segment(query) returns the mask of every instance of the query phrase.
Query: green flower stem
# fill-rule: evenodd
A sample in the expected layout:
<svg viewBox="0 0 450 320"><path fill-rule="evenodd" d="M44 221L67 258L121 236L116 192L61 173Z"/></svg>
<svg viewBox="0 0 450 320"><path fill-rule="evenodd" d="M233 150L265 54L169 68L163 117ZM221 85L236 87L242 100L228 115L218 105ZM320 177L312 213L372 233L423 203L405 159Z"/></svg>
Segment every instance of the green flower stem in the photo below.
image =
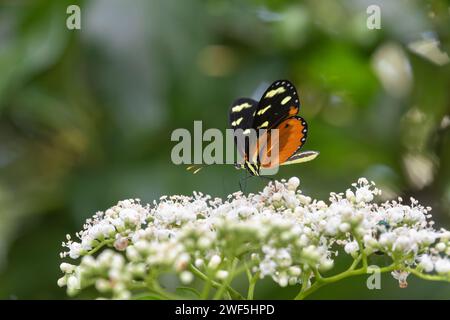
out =
<svg viewBox="0 0 450 320"><path fill-rule="evenodd" d="M203 289L199 298L203 300L208 299L210 290L212 286L211 279L208 277L206 277Z"/></svg>
<svg viewBox="0 0 450 320"><path fill-rule="evenodd" d="M418 270L411 268L406 268L405 271L409 272L414 275L420 278L425 280L436 281L441 281L450 282L450 277L435 275L424 274Z"/></svg>
<svg viewBox="0 0 450 320"><path fill-rule="evenodd" d="M94 254L106 245L110 245L114 243L115 240L113 239L107 239L109 240L104 240L98 244L95 248L89 251L82 255L92 255Z"/></svg>
<svg viewBox="0 0 450 320"><path fill-rule="evenodd" d="M210 281L212 286L212 287L217 288L221 287L222 284L219 283L213 280L210 280L210 278L194 266L190 264L189 270L201 279L205 281ZM230 286L227 286L226 289L229 293L232 298L236 300L244 300L244 297L238 292Z"/></svg>
<svg viewBox="0 0 450 320"><path fill-rule="evenodd" d="M229 285L235 276L236 274L236 268L238 264L239 260L238 259L234 259L231 264L231 266L228 272L229 272L227 277L223 282L222 284L216 292L213 298L214 300L221 299L224 294L227 287L229 287Z"/></svg>
<svg viewBox="0 0 450 320"><path fill-rule="evenodd" d="M311 272L309 271L304 271L302 277L302 286L300 292L304 292L307 288L309 280L309 278L311 274Z"/></svg>
<svg viewBox="0 0 450 320"><path fill-rule="evenodd" d="M253 300L254 298L254 292L256 284L259 278L259 274L258 272L256 273L252 276L250 270L248 270L247 274L249 281L249 283L247 295L247 300Z"/></svg>
<svg viewBox="0 0 450 320"><path fill-rule="evenodd" d="M363 267L367 269L368 265L367 256L366 252L364 251L364 247L362 242L361 237L356 235L355 238L358 244L360 252L361 252L361 256L363 265Z"/></svg>
<svg viewBox="0 0 450 320"><path fill-rule="evenodd" d="M355 270L356 266L358 265L360 261L363 257L362 253L357 259L355 259L351 266L345 271L339 274L333 276L327 277L323 277L316 280L316 282L308 288L304 288L304 284L303 283L302 288L295 298L295 300L301 300L305 298L314 292L321 287L327 284L333 283L352 276L362 275L367 273L367 269L364 265L360 268ZM392 271L398 268L399 265L396 263L394 263L389 266L380 269L381 273Z"/></svg>
<svg viewBox="0 0 450 320"><path fill-rule="evenodd" d="M313 272L314 273L315 281L320 281L318 282L322 281L323 278L319 271L316 269L314 269Z"/></svg>

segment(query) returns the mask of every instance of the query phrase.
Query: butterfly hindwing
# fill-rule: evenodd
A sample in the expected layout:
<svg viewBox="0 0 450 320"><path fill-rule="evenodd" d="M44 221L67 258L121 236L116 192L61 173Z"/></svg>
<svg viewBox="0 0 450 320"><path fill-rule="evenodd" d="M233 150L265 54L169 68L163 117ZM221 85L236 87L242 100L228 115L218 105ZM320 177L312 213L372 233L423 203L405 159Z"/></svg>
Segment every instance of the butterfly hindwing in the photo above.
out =
<svg viewBox="0 0 450 320"><path fill-rule="evenodd" d="M305 120L298 116L292 116L283 121L274 129L278 129L278 140L277 142L272 133L267 141L268 148L264 145L259 146L260 154L260 160L262 167L268 168L274 166L281 165L290 159L293 155L297 153L304 144L307 136L307 124ZM278 152L278 157L276 156L276 152Z"/></svg>
<svg viewBox="0 0 450 320"><path fill-rule="evenodd" d="M272 83L264 93L261 98L256 109L253 124L253 129L270 129L275 127L284 120L290 117L297 115L300 105L298 94L293 84L286 80L279 80Z"/></svg>
<svg viewBox="0 0 450 320"><path fill-rule="evenodd" d="M310 161L315 159L319 154L319 152L315 151L303 151L303 152L299 150L293 155L285 162L280 165L288 165L301 163Z"/></svg>

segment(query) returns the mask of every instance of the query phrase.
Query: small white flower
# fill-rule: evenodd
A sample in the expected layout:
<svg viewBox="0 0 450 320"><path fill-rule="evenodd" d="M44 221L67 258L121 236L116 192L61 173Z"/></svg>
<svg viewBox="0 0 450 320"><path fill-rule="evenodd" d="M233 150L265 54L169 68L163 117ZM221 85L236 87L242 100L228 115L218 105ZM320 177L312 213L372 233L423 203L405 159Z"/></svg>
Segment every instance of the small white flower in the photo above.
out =
<svg viewBox="0 0 450 320"><path fill-rule="evenodd" d="M126 250L126 255L130 261L138 261L140 258L141 257L137 249L133 246L128 246Z"/></svg>
<svg viewBox="0 0 450 320"><path fill-rule="evenodd" d="M347 189L346 192L346 196L347 200L349 200L351 202L356 201L356 197L354 193L351 189Z"/></svg>
<svg viewBox="0 0 450 320"><path fill-rule="evenodd" d="M279 200L280 202L282 198L282 194L278 192L277 192L273 194L272 199L272 200L278 202Z"/></svg>
<svg viewBox="0 0 450 320"><path fill-rule="evenodd" d="M408 236L399 236L395 241L393 245L393 250L401 251L405 251L406 252L410 249L412 244Z"/></svg>
<svg viewBox="0 0 450 320"><path fill-rule="evenodd" d="M67 286L69 290L79 290L80 288L80 282L78 278L76 276L72 275L68 277L67 282Z"/></svg>
<svg viewBox="0 0 450 320"><path fill-rule="evenodd" d="M300 276L302 271L300 267L296 266L292 266L289 268L289 272L292 276L296 276L296 277Z"/></svg>
<svg viewBox="0 0 450 320"><path fill-rule="evenodd" d="M111 282L107 280L103 279L98 279L95 283L95 285L96 289L100 292L105 292L111 290Z"/></svg>
<svg viewBox="0 0 450 320"><path fill-rule="evenodd" d="M209 238L205 237L201 237L198 241L198 244L199 248L204 249L206 249L210 247L212 243L212 242Z"/></svg>
<svg viewBox="0 0 450 320"><path fill-rule="evenodd" d="M320 271L324 272L329 270L333 268L334 265L334 261L330 259L323 259L320 263L319 267Z"/></svg>
<svg viewBox="0 0 450 320"><path fill-rule="evenodd" d="M402 205L401 207L397 207L389 208L387 211L387 217L390 222L396 224L400 222L401 222L404 217L404 211Z"/></svg>
<svg viewBox="0 0 450 320"><path fill-rule="evenodd" d="M270 259L265 259L259 264L259 268L261 276L262 277L269 275L274 274L277 266L275 262L276 261L274 261Z"/></svg>
<svg viewBox="0 0 450 320"><path fill-rule="evenodd" d="M194 265L198 268L202 267L204 264L204 260L199 258L197 258L194 263Z"/></svg>
<svg viewBox="0 0 450 320"><path fill-rule="evenodd" d="M125 223L129 223L137 225L140 221L140 218L138 213L136 210L128 208L124 208L126 209L121 210L119 214L119 216Z"/></svg>
<svg viewBox="0 0 450 320"><path fill-rule="evenodd" d="M448 259L444 259L440 258L435 263L435 270L440 274L446 274L450 273L450 262Z"/></svg>
<svg viewBox="0 0 450 320"><path fill-rule="evenodd" d="M349 223L345 222L343 224L342 222L339 226L339 230L344 233L350 231L351 227Z"/></svg>
<svg viewBox="0 0 450 320"><path fill-rule="evenodd" d="M434 266L433 262L429 256L427 255L422 255L419 260L420 260L419 266L423 268L426 272L432 272L434 268Z"/></svg>
<svg viewBox="0 0 450 320"><path fill-rule="evenodd" d="M180 279L183 284L188 284L192 282L194 278L193 274L191 272L187 271L184 271L180 273Z"/></svg>
<svg viewBox="0 0 450 320"><path fill-rule="evenodd" d="M69 246L69 254L70 258L75 259L77 259L80 255L82 251L81 244L76 242L72 242Z"/></svg>
<svg viewBox="0 0 450 320"><path fill-rule="evenodd" d="M378 241L380 245L384 247L388 247L392 245L396 239L396 237L394 233L390 232L386 232L381 234Z"/></svg>
<svg viewBox="0 0 450 320"><path fill-rule="evenodd" d="M355 193L356 198L356 202L363 202L367 203L372 201L373 199L373 194L369 189L369 187L361 187L356 190L356 195Z"/></svg>
<svg viewBox="0 0 450 320"><path fill-rule="evenodd" d="M357 242L356 241L352 241L352 242L347 243L344 248L345 252L348 254L353 255L359 251L359 246Z"/></svg>
<svg viewBox="0 0 450 320"><path fill-rule="evenodd" d="M282 287L286 287L288 285L289 281L289 279L287 275L285 274L283 274L278 277L278 284Z"/></svg>
<svg viewBox="0 0 450 320"><path fill-rule="evenodd" d="M328 222L325 222L325 230L327 234L333 236L337 234L338 230L339 228L340 230L341 221L340 217L336 216L332 216L332 217L328 219Z"/></svg>
<svg viewBox="0 0 450 320"><path fill-rule="evenodd" d="M66 286L67 284L67 279L66 277L62 277L57 280L57 285L60 287Z"/></svg>

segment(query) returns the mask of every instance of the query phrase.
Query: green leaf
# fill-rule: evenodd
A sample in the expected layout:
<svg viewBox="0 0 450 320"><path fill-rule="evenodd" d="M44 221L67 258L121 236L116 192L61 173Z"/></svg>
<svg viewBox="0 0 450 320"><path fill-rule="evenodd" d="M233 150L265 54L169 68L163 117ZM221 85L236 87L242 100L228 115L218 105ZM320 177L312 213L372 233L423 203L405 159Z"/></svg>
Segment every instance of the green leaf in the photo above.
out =
<svg viewBox="0 0 450 320"><path fill-rule="evenodd" d="M164 297L155 293L147 294L149 293L143 293L145 294L140 294L133 297L133 300L166 300Z"/></svg>
<svg viewBox="0 0 450 320"><path fill-rule="evenodd" d="M176 293L179 295L188 299L199 299L200 295L200 294L196 289L189 287L179 287L176 289Z"/></svg>

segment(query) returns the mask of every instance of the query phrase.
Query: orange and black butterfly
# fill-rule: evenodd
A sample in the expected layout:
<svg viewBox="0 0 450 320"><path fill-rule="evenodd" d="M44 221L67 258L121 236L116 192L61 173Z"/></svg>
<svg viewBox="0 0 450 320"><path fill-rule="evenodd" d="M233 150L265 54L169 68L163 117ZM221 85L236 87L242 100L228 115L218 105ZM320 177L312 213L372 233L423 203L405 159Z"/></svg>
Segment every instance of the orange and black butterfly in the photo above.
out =
<svg viewBox="0 0 450 320"><path fill-rule="evenodd" d="M235 142L238 150L244 161L234 165L240 169L245 169L253 176L261 176L261 169L269 169L274 166L294 164L310 161L316 158L319 153L315 151L300 151L306 141L308 130L307 122L301 117L297 115L300 108L300 103L297 91L292 83L286 80L279 80L272 83L264 93L259 102L249 98L239 98L231 106L229 112L229 126L235 133ZM249 134L252 130L259 133L256 142L252 144L243 137L244 144L236 143L240 137ZM278 129L278 139L271 138L271 129ZM276 147L278 151L276 159L271 158L271 153ZM199 171L198 167L192 166L187 170L194 170L194 174Z"/></svg>

